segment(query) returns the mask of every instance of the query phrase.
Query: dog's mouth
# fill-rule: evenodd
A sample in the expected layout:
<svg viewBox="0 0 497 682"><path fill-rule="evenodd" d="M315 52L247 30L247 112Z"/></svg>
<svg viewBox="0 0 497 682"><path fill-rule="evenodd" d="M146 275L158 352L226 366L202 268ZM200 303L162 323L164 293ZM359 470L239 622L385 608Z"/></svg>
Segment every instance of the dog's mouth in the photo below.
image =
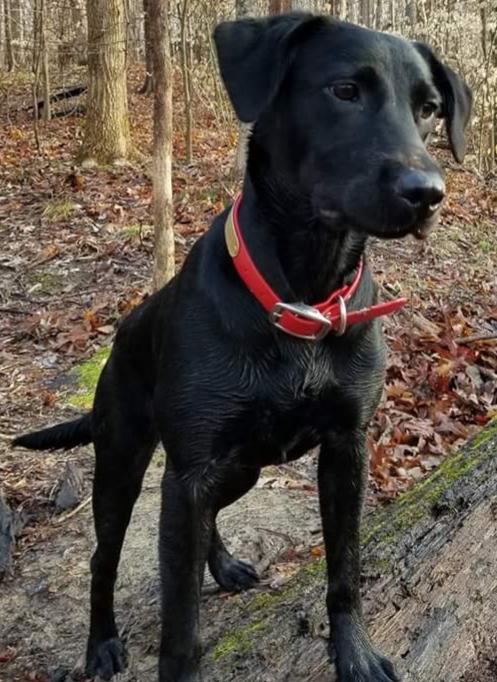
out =
<svg viewBox="0 0 497 682"><path fill-rule="evenodd" d="M436 226L438 221L436 220L432 220L421 225L417 227L415 227L412 233L415 238L419 240L426 240L431 233L432 233Z"/></svg>
<svg viewBox="0 0 497 682"><path fill-rule="evenodd" d="M420 240L426 240L438 224L439 213L438 209L430 214L430 216L423 219L414 221L410 220L405 223L385 220L383 225L379 227L368 225L366 221L359 220L355 217L349 217L337 210L323 209L320 212L321 219L329 227L338 230L342 230L353 229L368 234L381 239L401 239L411 235Z"/></svg>
<svg viewBox="0 0 497 682"><path fill-rule="evenodd" d="M435 217L428 220L418 222L413 225L403 226L389 227L385 229L375 230L371 233L375 236L384 239L401 239L411 235L418 240L426 240L436 227L438 223L438 217Z"/></svg>

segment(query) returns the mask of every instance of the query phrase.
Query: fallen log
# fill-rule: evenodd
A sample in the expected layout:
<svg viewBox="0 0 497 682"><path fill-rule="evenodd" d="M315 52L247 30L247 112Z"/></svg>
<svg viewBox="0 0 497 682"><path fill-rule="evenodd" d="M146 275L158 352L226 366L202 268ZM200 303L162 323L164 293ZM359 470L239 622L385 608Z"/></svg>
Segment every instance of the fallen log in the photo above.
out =
<svg viewBox="0 0 497 682"><path fill-rule="evenodd" d="M52 105L64 100L71 99L75 97L79 97L87 92L88 87L85 85L75 85L73 86L67 87L60 90L50 96L50 104ZM36 111L38 118L41 118L43 110L45 106L45 100L39 100L36 105ZM34 107L32 106L27 108L28 111L34 111ZM64 115L70 115L66 113L67 114L59 114L59 116Z"/></svg>
<svg viewBox="0 0 497 682"><path fill-rule="evenodd" d="M370 514L365 519L363 537L363 593L365 597L365 614L372 637L379 648L392 657L405 682L484 682L497 679L497 426L495 419L480 435L451 457L431 476L387 508ZM222 600L209 598L203 628L205 647L204 662L205 678L213 681L276 682L331 682L337 678L327 656L326 635L324 559L318 558L304 565L295 577L276 591L262 591Z"/></svg>

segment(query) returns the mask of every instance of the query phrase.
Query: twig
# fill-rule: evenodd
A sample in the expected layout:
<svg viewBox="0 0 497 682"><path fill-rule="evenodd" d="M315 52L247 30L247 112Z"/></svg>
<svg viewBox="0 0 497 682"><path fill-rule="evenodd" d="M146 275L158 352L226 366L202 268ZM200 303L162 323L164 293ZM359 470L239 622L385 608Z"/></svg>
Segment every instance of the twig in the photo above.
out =
<svg viewBox="0 0 497 682"><path fill-rule="evenodd" d="M59 525L65 522L77 514L85 508L92 500L92 496L91 495L74 509L66 514L53 521L53 525Z"/></svg>
<svg viewBox="0 0 497 682"><path fill-rule="evenodd" d="M454 338L454 342L459 345L465 345L470 344L474 342L492 340L497 339L497 332L493 333L484 333L476 334L471 336Z"/></svg>
<svg viewBox="0 0 497 682"><path fill-rule="evenodd" d="M267 528L261 527L255 527L255 530L261 531L281 538L288 542L291 546L295 545L295 541L287 534L282 532Z"/></svg>
<svg viewBox="0 0 497 682"><path fill-rule="evenodd" d="M413 313L409 314L407 311L403 309L399 311L405 314L415 327L417 327L422 333L437 337L439 336L439 329L436 324L432 322L419 313ZM392 295L385 287L381 287L382 292L386 299L391 301L395 300L396 296Z"/></svg>
<svg viewBox="0 0 497 682"><path fill-rule="evenodd" d="M28 316L32 314L30 311L26 311L19 309L7 307L0 307L0 313L12 314L19 315L24 315Z"/></svg>

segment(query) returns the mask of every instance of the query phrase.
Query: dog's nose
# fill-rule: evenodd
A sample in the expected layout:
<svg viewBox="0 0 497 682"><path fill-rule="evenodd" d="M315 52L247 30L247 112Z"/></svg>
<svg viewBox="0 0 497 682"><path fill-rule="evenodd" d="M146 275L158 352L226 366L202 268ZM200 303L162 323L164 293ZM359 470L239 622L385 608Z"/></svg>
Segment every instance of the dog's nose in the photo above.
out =
<svg viewBox="0 0 497 682"><path fill-rule="evenodd" d="M399 196L410 203L414 209L430 212L434 212L440 207L445 195L445 184L439 173L432 171L425 171L413 169L403 171L396 184L396 190Z"/></svg>

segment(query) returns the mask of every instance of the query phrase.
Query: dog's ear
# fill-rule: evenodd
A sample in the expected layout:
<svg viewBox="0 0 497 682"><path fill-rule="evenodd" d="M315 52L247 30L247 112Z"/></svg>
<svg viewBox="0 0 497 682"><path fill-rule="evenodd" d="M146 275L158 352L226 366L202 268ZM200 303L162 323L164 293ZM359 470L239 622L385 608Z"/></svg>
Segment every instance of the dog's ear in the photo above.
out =
<svg viewBox="0 0 497 682"><path fill-rule="evenodd" d="M290 65L296 48L303 36L300 35L302 27L317 23L320 18L306 13L293 12L288 14L262 19L246 19L230 22L223 22L214 29L214 39L216 46L221 74L235 111L240 120L247 123L254 122L276 94Z"/></svg>
<svg viewBox="0 0 497 682"><path fill-rule="evenodd" d="M470 119L473 101L472 91L466 83L448 66L442 63L428 47L422 43L414 42L415 46L430 66L434 82L443 99L443 108L442 115L445 119L447 132L452 153L454 157L460 164L463 160L466 150L466 132Z"/></svg>

